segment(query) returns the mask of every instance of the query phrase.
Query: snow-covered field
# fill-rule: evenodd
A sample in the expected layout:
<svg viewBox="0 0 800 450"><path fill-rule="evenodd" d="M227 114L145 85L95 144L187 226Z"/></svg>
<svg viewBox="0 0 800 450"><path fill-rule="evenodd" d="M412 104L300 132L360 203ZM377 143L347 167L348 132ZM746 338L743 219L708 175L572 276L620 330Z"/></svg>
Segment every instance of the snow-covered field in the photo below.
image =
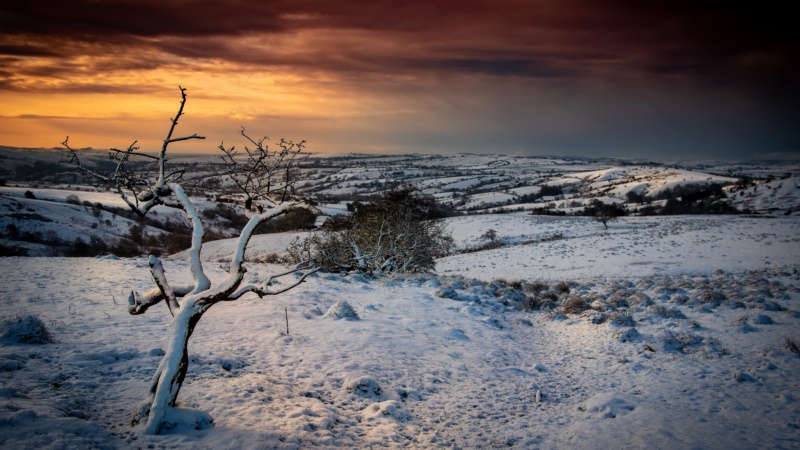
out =
<svg viewBox="0 0 800 450"><path fill-rule="evenodd" d="M0 316L39 315L58 343L42 345L3 343L0 347L0 448L174 448L241 449L325 447L500 448L800 448L800 356L786 347L786 337L800 342L800 218L751 219L735 216L630 218L611 223L609 230L587 219L507 215L452 218L450 224L461 250L477 247L485 230L496 229L500 249L453 255L438 262L439 275L375 280L361 276L319 274L286 295L260 300L254 297L217 305L201 319L190 345L191 365L179 399L188 407L211 413L216 426L205 430L176 430L165 436L147 436L127 425L167 345L168 311L158 307L141 316L128 316L126 299L130 289L145 290L153 286L145 259L0 258ZM520 310L525 296L546 300L548 292L557 305L567 301L584 305L573 313L566 309ZM276 251L291 235L255 236L254 255ZM353 305L361 320L334 319L325 313L340 299ZM177 283L191 280L185 260L174 258L166 262L167 275ZM261 278L280 267L250 263L247 276ZM205 257L213 262L224 256L218 242L206 247ZM492 280L525 280L520 289ZM218 264L208 264L213 278L223 276Z"/></svg>
<svg viewBox="0 0 800 450"><path fill-rule="evenodd" d="M733 216L690 216L626 217L610 223L608 231L590 217L563 217L519 215L469 216L450 219L449 223L459 247L472 248L484 243L479 237L489 229L497 231L497 240L509 245L493 250L449 256L437 262L437 272L445 274L461 274L487 281L500 277L512 280L526 280L537 279L570 281L598 276L621 277L663 274L709 274L717 270L740 271L773 266L791 265L800 262L800 220L796 217L764 218Z"/></svg>

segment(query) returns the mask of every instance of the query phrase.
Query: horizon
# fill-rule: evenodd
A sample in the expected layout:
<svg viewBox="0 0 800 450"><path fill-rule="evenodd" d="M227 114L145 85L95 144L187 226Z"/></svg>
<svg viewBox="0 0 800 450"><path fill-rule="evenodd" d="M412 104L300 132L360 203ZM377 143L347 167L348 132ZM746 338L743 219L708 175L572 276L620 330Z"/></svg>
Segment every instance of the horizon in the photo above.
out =
<svg viewBox="0 0 800 450"><path fill-rule="evenodd" d="M241 0L234 5L193 0L128 2L79 0L68 5L50 0L0 6L0 142L6 146L26 148L57 148L67 135L74 147L125 148L136 139L144 152L157 152L180 102L179 85L187 89L188 102L174 135L202 134L207 140L175 143L169 152L213 154L220 143L241 148L246 142L237 132L243 125L250 136L308 141L307 150L317 154L445 154L468 153L552 157L635 159L658 161L792 161L800 159L799 120L800 39L785 5L763 5L759 10L732 3L722 7L689 2L656 2L647 4L618 0L599 6L586 0L520 2L477 0L469 2L310 2L269 3Z"/></svg>
<svg viewBox="0 0 800 450"><path fill-rule="evenodd" d="M698 165L718 163L731 164L800 164L800 155L786 155L782 158L742 159L708 158L663 159L628 157L592 156L541 154L534 155L501 153L497 152L413 152L391 153L341 152L326 152L304 151L302 153L310 157L321 158L361 157L367 158L397 157L401 156L410 157L416 156L423 157L435 156L440 157L474 156L490 157L523 158L565 160L580 160L590 162L623 162L646 165L655 164L664 166L685 164ZM178 157L218 157L219 148L206 151L183 151L169 147L168 154ZM46 152L64 152L66 147L22 147L5 145L0 142L0 150L7 149L13 151L33 152L37 151ZM89 146L77 148L73 146L73 150L106 153L113 148L97 148ZM135 152L157 155L161 149L153 149L152 151L139 150Z"/></svg>

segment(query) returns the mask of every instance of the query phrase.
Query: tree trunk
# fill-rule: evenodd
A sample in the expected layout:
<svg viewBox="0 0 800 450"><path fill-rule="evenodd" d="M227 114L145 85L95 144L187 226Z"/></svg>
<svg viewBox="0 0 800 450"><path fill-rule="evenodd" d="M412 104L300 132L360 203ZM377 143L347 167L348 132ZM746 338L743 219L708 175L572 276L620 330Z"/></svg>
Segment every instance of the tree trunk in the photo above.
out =
<svg viewBox="0 0 800 450"><path fill-rule="evenodd" d="M145 434L159 434L164 430L165 421L168 411L175 406L178 394L186 375L188 367L188 343L196 325L206 309L198 311L193 303L184 304L171 323L172 333L171 340L164 356L152 380L147 398L139 405L132 419L132 424L136 425L146 418Z"/></svg>

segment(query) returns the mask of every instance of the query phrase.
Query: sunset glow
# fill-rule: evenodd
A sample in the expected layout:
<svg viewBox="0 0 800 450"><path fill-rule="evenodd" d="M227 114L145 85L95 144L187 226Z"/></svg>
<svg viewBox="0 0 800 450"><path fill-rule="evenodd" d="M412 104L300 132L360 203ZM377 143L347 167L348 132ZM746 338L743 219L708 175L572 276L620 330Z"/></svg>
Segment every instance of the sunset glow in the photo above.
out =
<svg viewBox="0 0 800 450"><path fill-rule="evenodd" d="M137 139L145 150L156 149L179 102L178 85L186 87L189 99L179 132L204 134L208 139L175 146L175 151L212 152L221 141L237 144L237 131L242 125L255 134L308 140L311 152L483 152L660 158L740 158L797 157L800 153L798 134L798 39L787 13L777 6L763 11L695 6L695 2L648 2L530 1L407 2L309 1L267 2L241 0L233 2L123 0L61 2L33 0L0 7L0 145L53 148L67 136L76 147L124 147Z"/></svg>

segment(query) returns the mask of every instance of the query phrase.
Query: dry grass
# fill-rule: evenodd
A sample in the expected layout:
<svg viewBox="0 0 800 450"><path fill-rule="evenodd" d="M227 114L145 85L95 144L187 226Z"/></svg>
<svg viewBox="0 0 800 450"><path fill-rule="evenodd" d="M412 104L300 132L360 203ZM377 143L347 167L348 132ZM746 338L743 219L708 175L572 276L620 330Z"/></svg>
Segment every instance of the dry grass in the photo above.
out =
<svg viewBox="0 0 800 450"><path fill-rule="evenodd" d="M557 284L554 288L557 293L561 294L565 294L569 293L571 289L570 284L570 283L563 281Z"/></svg>
<svg viewBox="0 0 800 450"><path fill-rule="evenodd" d="M524 291L535 294L548 289L548 285L542 282L538 281L527 283L524 284Z"/></svg>
<svg viewBox="0 0 800 450"><path fill-rule="evenodd" d="M571 295L565 299L562 305L563 311L566 314L580 314L588 308L588 304L584 298L576 295Z"/></svg>

